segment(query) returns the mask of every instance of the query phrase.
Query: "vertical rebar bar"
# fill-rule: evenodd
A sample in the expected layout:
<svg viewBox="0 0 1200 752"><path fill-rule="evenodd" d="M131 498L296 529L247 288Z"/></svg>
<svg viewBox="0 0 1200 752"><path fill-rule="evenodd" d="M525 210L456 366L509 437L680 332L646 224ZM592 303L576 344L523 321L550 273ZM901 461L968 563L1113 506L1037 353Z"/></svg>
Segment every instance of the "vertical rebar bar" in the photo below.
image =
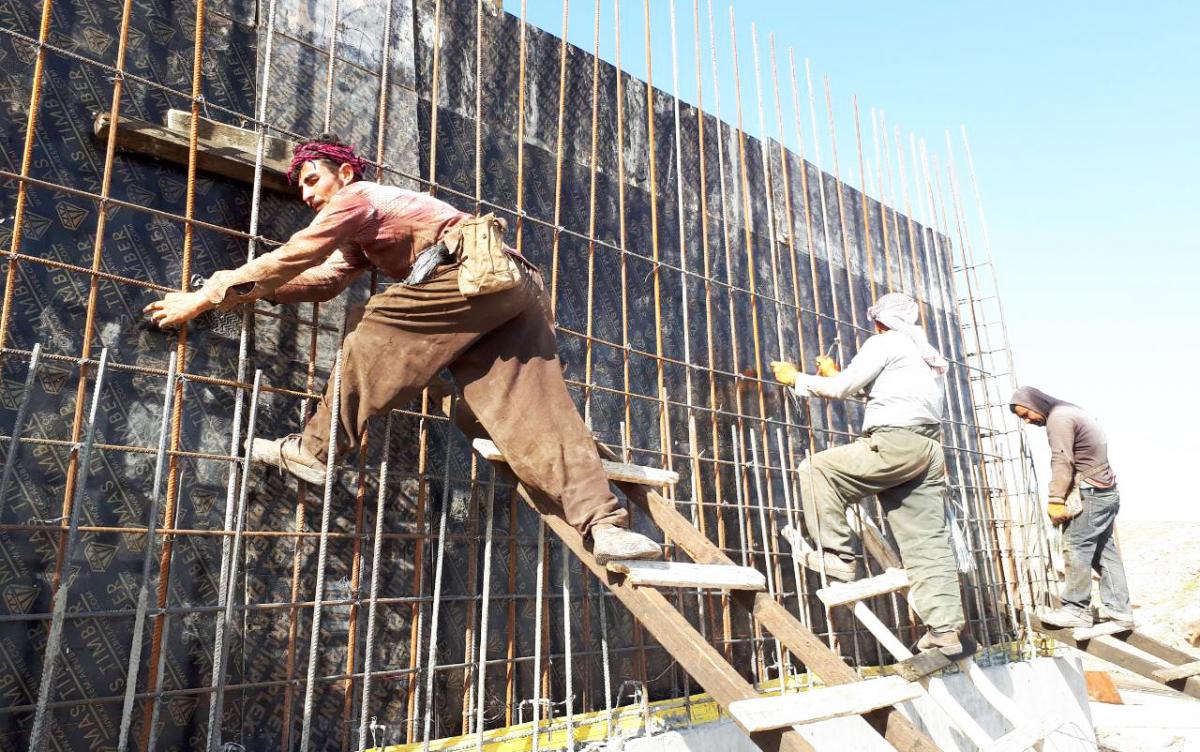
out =
<svg viewBox="0 0 1200 752"><path fill-rule="evenodd" d="M206 747L208 752L216 752L221 742L221 730L226 671L230 642L226 637L227 632L233 629L233 584L237 576L237 559L243 530L251 469L252 446L255 438L256 419L263 371L257 369L251 395L245 452L242 459L240 489L236 506L232 541L229 554L229 566L222 584L223 600L218 604L222 611L217 618L216 640L214 644L213 679L214 690L211 697Z"/></svg>
<svg viewBox="0 0 1200 752"><path fill-rule="evenodd" d="M370 715L375 639L377 632L378 598L384 539L383 535L390 464L391 443L394 423L394 412L389 409L386 421L382 455L380 460L370 581L368 600L368 612L363 661L363 681L360 705L360 717L358 731L358 745L361 750L367 749L368 719Z"/></svg>
<svg viewBox="0 0 1200 752"><path fill-rule="evenodd" d="M325 575L328 550L328 537L336 466L342 378L343 352L340 345L335 357L331 379L330 424L326 457L326 468L317 559L317 566L308 658L308 663L304 694L300 752L308 752L311 738L311 728L315 696L317 669L319 661L320 633L324 602Z"/></svg>
<svg viewBox="0 0 1200 752"><path fill-rule="evenodd" d="M458 407L456 397L451 403L444 439L445 443L445 451L442 482L442 501L440 513L438 539L438 548L436 556L428 642L428 654L426 668L425 707L422 740L423 749L428 752L431 737L434 700L433 687L437 663L442 590L447 532L452 483L450 470L453 441L451 434L454 426Z"/></svg>
<svg viewBox="0 0 1200 752"><path fill-rule="evenodd" d="M153 555L155 550L154 540L159 509L159 501L166 462L166 451L169 438L169 425L175 386L177 364L175 354L171 353L169 358L162 416L160 424L158 449L156 455L154 475L147 518L147 529L141 578L126 674L125 691L117 747L119 752L126 752L130 733L137 681L142 651L142 642L146 615L151 589Z"/></svg>
<svg viewBox="0 0 1200 752"><path fill-rule="evenodd" d="M30 752L41 752L48 741L46 735L49 711L47 707L54 688L58 658L62 650L63 628L73 577L69 576L61 580L53 596L52 616L43 661L35 712L31 727L28 748ZM84 430L82 443L74 446L73 453L79 457L77 481L74 491L62 560L68 567L78 539L84 492L89 473L99 404L108 362L108 348L102 350L93 390L91 404Z"/></svg>
<svg viewBox="0 0 1200 752"><path fill-rule="evenodd" d="M26 419L33 389L36 382L41 360L41 342L34 345L31 353L26 377L17 411L15 416L2 476L0 480L0 518L5 510L8 489L15 469L16 461L20 448L20 438Z"/></svg>

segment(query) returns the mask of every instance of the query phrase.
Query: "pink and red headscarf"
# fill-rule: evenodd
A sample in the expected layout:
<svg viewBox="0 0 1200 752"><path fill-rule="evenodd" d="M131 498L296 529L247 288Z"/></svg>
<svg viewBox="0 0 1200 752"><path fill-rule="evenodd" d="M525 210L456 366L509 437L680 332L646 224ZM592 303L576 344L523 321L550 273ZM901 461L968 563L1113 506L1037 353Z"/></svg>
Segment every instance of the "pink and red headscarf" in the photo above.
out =
<svg viewBox="0 0 1200 752"><path fill-rule="evenodd" d="M352 168L356 180L363 178L367 163L355 154L354 147L350 145L317 140L310 140L296 146L287 175L289 183L297 182L300 169L305 162L323 159L331 161L339 165L348 163Z"/></svg>

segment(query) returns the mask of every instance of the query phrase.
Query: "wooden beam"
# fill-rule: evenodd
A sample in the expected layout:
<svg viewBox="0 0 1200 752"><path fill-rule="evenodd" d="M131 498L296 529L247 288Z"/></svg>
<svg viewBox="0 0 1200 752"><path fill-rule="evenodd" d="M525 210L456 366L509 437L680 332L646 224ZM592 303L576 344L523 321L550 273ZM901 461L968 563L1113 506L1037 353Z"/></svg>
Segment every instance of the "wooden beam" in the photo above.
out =
<svg viewBox="0 0 1200 752"><path fill-rule="evenodd" d="M1157 681L1154 673L1168 667L1142 656L1142 651L1149 653L1142 645L1151 646L1157 642L1136 631L1124 639L1112 636L1102 636L1082 641L1074 640L1071 629L1060 629L1043 624L1036 616L1030 616L1030 623L1034 630L1066 645L1070 646L1149 679ZM1192 676L1185 679L1176 680L1169 685L1185 694L1200 699L1200 676ZM1171 660L1150 653L1167 662ZM1175 654L1188 654L1171 650Z"/></svg>
<svg viewBox="0 0 1200 752"><path fill-rule="evenodd" d="M909 580L903 569L889 569L880 575L847 583L840 583L819 589L816 594L825 605L832 607L863 600L909 587Z"/></svg>
<svg viewBox="0 0 1200 752"><path fill-rule="evenodd" d="M243 153L253 162L257 152L259 137L258 131L222 123L205 118L199 118L197 129L198 140L215 147ZM264 167L287 174L296 142L268 135L264 142ZM170 130L187 135L190 131L192 118L190 111L172 109L167 112L166 125Z"/></svg>
<svg viewBox="0 0 1200 752"><path fill-rule="evenodd" d="M1168 663L1176 665L1200 661L1200 655L1179 649L1155 639L1139 631L1135 630L1124 639L1126 643Z"/></svg>
<svg viewBox="0 0 1200 752"><path fill-rule="evenodd" d="M1200 661L1184 664L1154 672L1153 678L1165 684L1195 676L1200 674Z"/></svg>
<svg viewBox="0 0 1200 752"><path fill-rule="evenodd" d="M748 612L811 672L828 686L864 681L856 672L783 606L765 592L730 591L730 600ZM629 499L647 512L666 537L676 542L696 563L729 564L735 563L680 514L673 505L657 494L634 484L618 484ZM910 720L891 706L866 713L863 717L883 734L886 740L902 752L940 752L940 748ZM602 456L612 456L610 450L598 444Z"/></svg>
<svg viewBox="0 0 1200 752"><path fill-rule="evenodd" d="M624 575L628 584L636 586L679 587L721 590L738 590L761 591L766 589L765 575L750 567L723 565L706 565L682 562L619 560L609 562L606 567L609 571Z"/></svg>
<svg viewBox="0 0 1200 752"><path fill-rule="evenodd" d="M892 547L882 532L870 517L864 513L859 504L851 504L846 506L846 515L852 529L857 530L861 527L863 544L868 553L882 566L886 569L903 569L902 561L898 554Z"/></svg>
<svg viewBox="0 0 1200 752"><path fill-rule="evenodd" d="M679 473L652 467L636 465L602 459L601 462L608 478L615 482L654 486L675 485L679 480ZM476 438L473 442L473 448L489 461L504 462L504 457L493 442L484 438Z"/></svg>
<svg viewBox="0 0 1200 752"><path fill-rule="evenodd" d="M189 164L189 132L122 116L117 123L117 147L125 151L138 153L184 165ZM253 182L256 155L253 149L249 151L222 138L215 141L204 137L198 138L196 157L197 169L249 184ZM264 188L294 195L295 189L286 182L287 161L278 157L271 157L263 162L262 184ZM112 125L110 115L104 113L96 115L93 126L94 135L101 140L107 139ZM226 129L241 130L230 125L201 130L214 135L229 135Z"/></svg>
<svg viewBox="0 0 1200 752"><path fill-rule="evenodd" d="M863 682L815 689L803 692L736 701L729 706L729 714L744 728L754 731L773 729L805 724L850 715L858 715L881 708L916 699L921 695L920 688L897 677L886 677Z"/></svg>
<svg viewBox="0 0 1200 752"><path fill-rule="evenodd" d="M659 591L635 588L597 563L579 532L565 521L559 505L519 484L517 488L519 495L538 512L545 523L596 577L602 581L614 595L680 665L721 706L727 708L734 701L759 697L757 692ZM800 734L791 729L748 732L753 742L766 752L812 752L812 748Z"/></svg>

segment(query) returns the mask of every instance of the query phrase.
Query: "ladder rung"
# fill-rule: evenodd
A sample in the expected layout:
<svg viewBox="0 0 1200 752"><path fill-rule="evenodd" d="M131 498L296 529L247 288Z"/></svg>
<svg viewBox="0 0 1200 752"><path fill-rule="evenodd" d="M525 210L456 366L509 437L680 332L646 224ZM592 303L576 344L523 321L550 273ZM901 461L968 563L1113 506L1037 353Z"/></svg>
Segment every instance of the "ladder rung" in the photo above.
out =
<svg viewBox="0 0 1200 752"><path fill-rule="evenodd" d="M1046 736L1042 723L1032 722L1024 726L1014 729L1000 738L986 748L986 752L1025 752Z"/></svg>
<svg viewBox="0 0 1200 752"><path fill-rule="evenodd" d="M904 569L887 569L884 574L847 583L841 583L817 590L817 595L825 605L831 607L856 602L909 587L909 581Z"/></svg>
<svg viewBox="0 0 1200 752"><path fill-rule="evenodd" d="M1113 621L1107 621L1095 626L1084 628L1077 628L1072 630L1072 638L1077 641L1084 641L1095 637L1131 631L1129 627L1124 627Z"/></svg>
<svg viewBox="0 0 1200 752"><path fill-rule="evenodd" d="M675 485L679 480L679 473L659 468L610 461L601 459L601 463L609 480L652 486ZM473 441L473 448L486 459L490 461L505 462L504 458L494 443L489 440L480 438Z"/></svg>
<svg viewBox="0 0 1200 752"><path fill-rule="evenodd" d="M1158 681L1163 683L1167 683L1193 676L1200 675L1200 661L1195 661L1168 668L1162 669L1153 673L1154 678Z"/></svg>
<svg viewBox="0 0 1200 752"><path fill-rule="evenodd" d="M911 684L898 677L886 677L879 679L850 683L785 695L734 701L729 706L729 713L747 732L751 733L816 722L842 716L859 715L881 708L916 699L921 693L919 686Z"/></svg>
<svg viewBox="0 0 1200 752"><path fill-rule="evenodd" d="M606 563L608 571L626 575L628 584L640 587L681 587L720 590L739 590L762 591L766 589L765 576L754 568L734 565L707 565L681 562L630 560L617 560Z"/></svg>

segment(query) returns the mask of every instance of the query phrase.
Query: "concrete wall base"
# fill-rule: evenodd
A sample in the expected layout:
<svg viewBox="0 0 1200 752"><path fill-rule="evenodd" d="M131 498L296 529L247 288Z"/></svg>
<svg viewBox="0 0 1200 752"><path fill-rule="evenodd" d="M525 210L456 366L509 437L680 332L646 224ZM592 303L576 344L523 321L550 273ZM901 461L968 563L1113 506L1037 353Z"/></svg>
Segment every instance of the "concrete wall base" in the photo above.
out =
<svg viewBox="0 0 1200 752"><path fill-rule="evenodd" d="M1058 727L1046 737L1044 752L1093 752L1097 748L1081 663L1077 657L1053 657L992 666L983 669L1000 690L1015 700L1031 719L1039 717ZM608 752L753 752L757 749L731 721L725 720L703 726L626 740L611 739L603 749ZM806 726L801 730L817 750L853 750L860 752L891 749L858 717L836 719ZM952 726L938 708L924 699L900 707L946 752L971 752L977 748ZM985 730L997 737L1009 729L1008 725L961 674L934 679L946 683Z"/></svg>

